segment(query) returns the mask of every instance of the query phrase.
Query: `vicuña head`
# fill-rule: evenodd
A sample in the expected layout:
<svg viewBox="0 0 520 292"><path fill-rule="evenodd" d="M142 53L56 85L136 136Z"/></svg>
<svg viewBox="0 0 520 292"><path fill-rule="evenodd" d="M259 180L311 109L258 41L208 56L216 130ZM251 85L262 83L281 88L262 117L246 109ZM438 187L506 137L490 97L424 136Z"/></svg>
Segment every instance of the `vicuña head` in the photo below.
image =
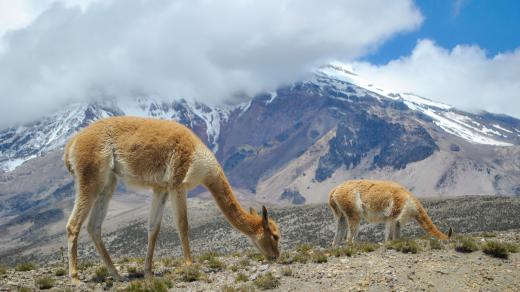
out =
<svg viewBox="0 0 520 292"><path fill-rule="evenodd" d="M265 206L262 206L262 228L259 229L259 231L252 235L249 236L255 246L261 251L264 256L270 260L273 260L279 257L280 252L279 251L278 245L280 237L280 233L277 225L272 219L268 217L268 212ZM256 211L251 207L250 212L252 215L256 215Z"/></svg>
<svg viewBox="0 0 520 292"><path fill-rule="evenodd" d="M279 256L278 243L281 234L276 224L269 216L266 208L262 207L262 216L245 211L238 202L220 165L213 154L191 130L173 121L128 117L114 117L95 122L74 136L65 147L64 160L67 168L75 178L76 186L76 198L74 207L67 224L69 251L69 276L78 283L77 258L78 236L83 222L88 218L87 229L100 255L114 279L120 279L101 238L101 226L108 209L108 204L115 188L118 177L129 184L153 188L153 193L148 230L148 245L145 263L145 275L150 277L155 244L159 231L166 199L170 197L183 250L186 265L192 263L189 245L186 193L197 186L202 184L211 192L221 211L234 227L248 236L259 250L270 260Z"/></svg>

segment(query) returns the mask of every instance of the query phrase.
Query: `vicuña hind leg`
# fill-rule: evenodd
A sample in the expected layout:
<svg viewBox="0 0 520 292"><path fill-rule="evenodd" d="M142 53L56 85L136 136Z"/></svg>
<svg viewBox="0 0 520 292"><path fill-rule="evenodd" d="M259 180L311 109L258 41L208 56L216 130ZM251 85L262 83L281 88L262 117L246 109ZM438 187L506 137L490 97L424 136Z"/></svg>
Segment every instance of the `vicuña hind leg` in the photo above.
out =
<svg viewBox="0 0 520 292"><path fill-rule="evenodd" d="M168 192L164 190L158 190L154 189L154 191L150 213L149 219L148 236L148 245L144 271L146 277L152 276L152 267L154 251L158 234L159 234L165 203L167 199Z"/></svg>
<svg viewBox="0 0 520 292"><path fill-rule="evenodd" d="M400 234L401 224L399 221L396 221L395 223L393 235L393 240L396 240L400 238Z"/></svg>
<svg viewBox="0 0 520 292"><path fill-rule="evenodd" d="M102 240L101 233L102 224L106 216L108 210L109 202L115 189L117 181L115 175L111 174L109 179L105 187L97 197L88 220L87 230L98 252L112 277L117 280L122 280L118 273Z"/></svg>
<svg viewBox="0 0 520 292"><path fill-rule="evenodd" d="M393 239L395 228L395 222L391 221L387 221L385 224L385 236L384 241L389 241Z"/></svg>
<svg viewBox="0 0 520 292"><path fill-rule="evenodd" d="M348 226L349 228L347 237L347 241L349 244L353 244L354 241L357 236L359 230L360 218L350 217L348 219Z"/></svg>
<svg viewBox="0 0 520 292"><path fill-rule="evenodd" d="M342 214L340 214L340 215L336 217L336 231L332 246L340 246L343 241L344 241L346 233L347 227L346 217Z"/></svg>
<svg viewBox="0 0 520 292"><path fill-rule="evenodd" d="M188 234L188 222L187 211L186 192L183 187L178 189L170 192L170 195L178 232L181 240L184 256L185 264L190 265L192 262Z"/></svg>
<svg viewBox="0 0 520 292"><path fill-rule="evenodd" d="M75 204L72 212L69 217L66 229L67 229L68 245L69 271L69 275L73 283L78 284L79 282L77 264L77 258L78 238L82 225L84 221L87 217L90 211L92 204L93 199L93 195L91 194L79 191L76 197Z"/></svg>

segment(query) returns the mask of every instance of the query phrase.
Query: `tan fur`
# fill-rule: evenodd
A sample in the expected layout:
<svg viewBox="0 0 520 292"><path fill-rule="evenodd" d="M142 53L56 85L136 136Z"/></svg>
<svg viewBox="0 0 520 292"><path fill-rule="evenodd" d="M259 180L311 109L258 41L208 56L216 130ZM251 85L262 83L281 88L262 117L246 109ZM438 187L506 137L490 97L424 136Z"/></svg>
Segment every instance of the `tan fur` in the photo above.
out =
<svg viewBox="0 0 520 292"><path fill-rule="evenodd" d="M220 165L212 153L194 133L184 126L172 121L130 117L114 117L95 122L70 139L64 150L64 162L70 173L74 175L76 183L76 201L67 225L69 245L69 275L77 282L77 239L82 224L90 214L88 230L101 257L114 277L120 278L101 239L101 225L108 208L108 203L116 186L116 176L129 184L153 189L152 209L150 213L147 257L145 261L145 275L151 275L152 260L165 202L169 194L176 217L176 222L183 248L186 264L191 263L191 254L189 249L186 198L186 192L201 184L211 192L221 210L231 224L239 230L247 235L266 257L275 258L279 256L278 245L280 233L276 223L268 217L265 207L261 216L245 211L238 202Z"/></svg>
<svg viewBox="0 0 520 292"><path fill-rule="evenodd" d="M418 199L413 196L409 191L402 186L394 182L388 181L366 180L352 180L347 181L333 189L329 194L329 205L337 221L337 229L333 245L338 245L344 240L347 221L349 230L347 238L349 242L353 241L357 234L360 219L363 218L371 223L387 223L387 228L385 240L396 239L399 237L399 232L400 226L404 224L410 219L414 219L431 235L439 239L444 240L450 238L438 230L429 217Z"/></svg>

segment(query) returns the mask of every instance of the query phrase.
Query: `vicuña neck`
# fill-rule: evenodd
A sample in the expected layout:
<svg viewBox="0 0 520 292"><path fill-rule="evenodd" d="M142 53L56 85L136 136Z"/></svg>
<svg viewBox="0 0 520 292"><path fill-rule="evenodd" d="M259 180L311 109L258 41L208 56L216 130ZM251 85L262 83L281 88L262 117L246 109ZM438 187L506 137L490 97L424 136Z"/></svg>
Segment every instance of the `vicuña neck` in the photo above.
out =
<svg viewBox="0 0 520 292"><path fill-rule="evenodd" d="M219 169L216 174L210 175L204 185L212 194L220 209L230 223L237 229L247 235L251 235L257 232L261 225L261 217L257 215L252 215L241 207L231 188L231 187L225 175L221 169Z"/></svg>

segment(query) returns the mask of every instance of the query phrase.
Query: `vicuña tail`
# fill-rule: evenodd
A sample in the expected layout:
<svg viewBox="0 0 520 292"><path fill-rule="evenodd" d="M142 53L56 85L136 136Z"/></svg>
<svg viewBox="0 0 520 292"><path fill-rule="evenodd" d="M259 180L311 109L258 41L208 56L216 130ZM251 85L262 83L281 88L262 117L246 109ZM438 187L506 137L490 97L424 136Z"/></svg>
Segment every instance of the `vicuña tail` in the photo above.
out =
<svg viewBox="0 0 520 292"><path fill-rule="evenodd" d="M417 214L415 218L424 230L434 237L439 239L442 240L448 240L451 236L452 232L452 228L450 226L450 228L447 235L438 230L437 228L428 215L426 211L420 202L416 200L416 204Z"/></svg>

